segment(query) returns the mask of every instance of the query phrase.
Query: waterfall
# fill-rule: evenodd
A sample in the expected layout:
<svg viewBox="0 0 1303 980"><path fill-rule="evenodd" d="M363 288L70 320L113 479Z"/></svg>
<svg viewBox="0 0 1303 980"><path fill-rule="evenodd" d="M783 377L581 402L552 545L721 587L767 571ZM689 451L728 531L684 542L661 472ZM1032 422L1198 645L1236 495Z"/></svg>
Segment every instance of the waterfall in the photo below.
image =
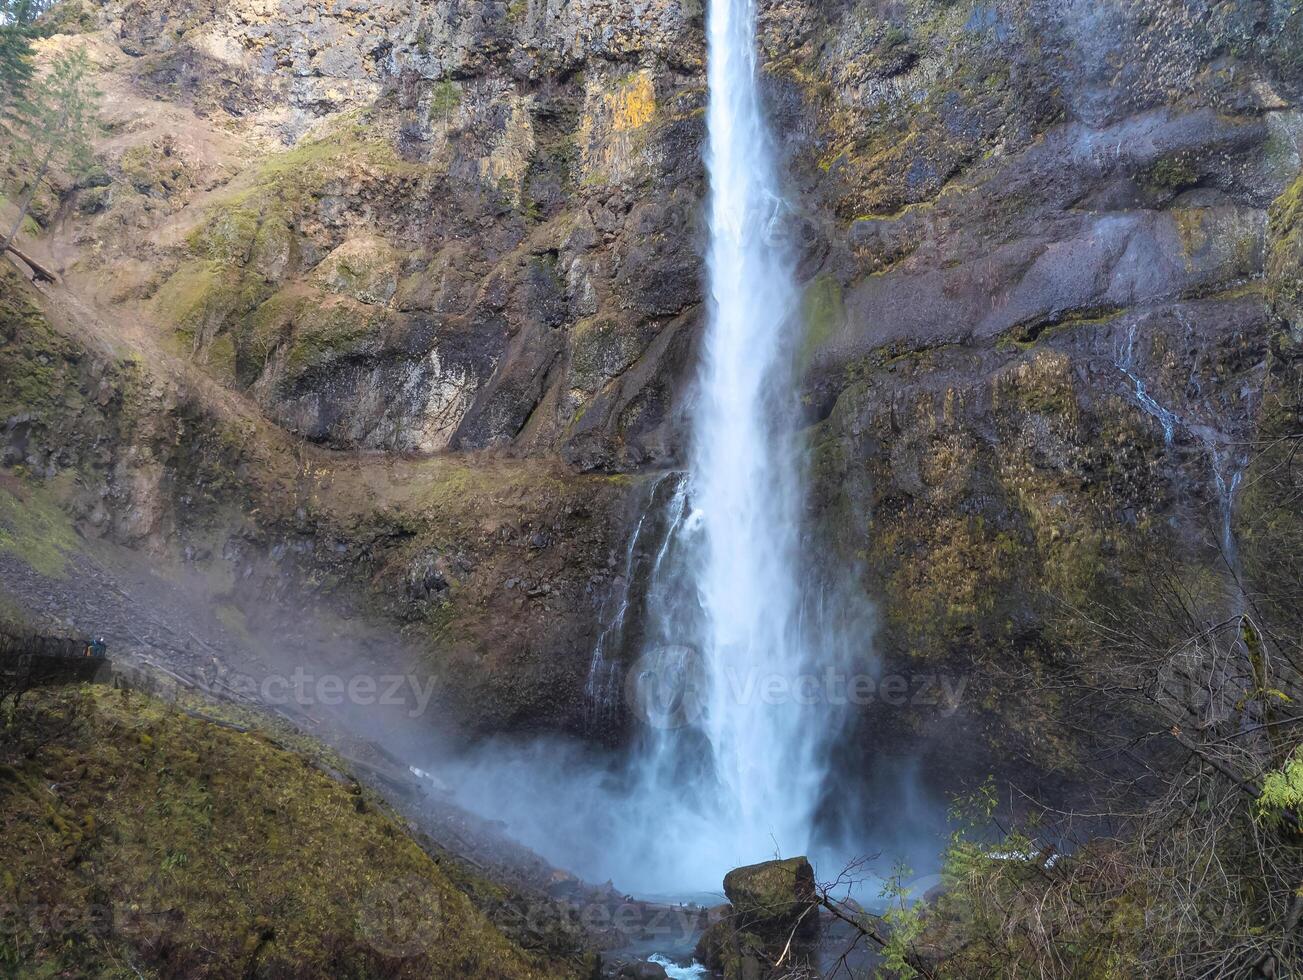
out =
<svg viewBox="0 0 1303 980"><path fill-rule="evenodd" d="M1224 560L1238 584L1243 579L1233 522L1234 516L1235 497L1241 483L1247 460L1236 454L1229 448L1223 451L1211 445L1209 451L1221 518L1219 541Z"/></svg>
<svg viewBox="0 0 1303 980"><path fill-rule="evenodd" d="M1125 338L1119 345L1115 365L1131 383L1136 400L1143 410L1158 421L1163 429L1165 446L1172 447L1176 426L1180 426L1198 438L1205 445L1217 495L1220 517L1219 546L1234 578L1239 581L1238 550L1233 528L1234 503L1247 461L1224 444L1229 440L1211 425L1196 423L1193 416L1185 418L1162 405L1151 395L1136 363L1136 337L1138 321L1133 321L1128 328ZM1178 307L1176 316L1190 333L1189 326ZM1192 372L1190 386L1197 393L1197 380Z"/></svg>
<svg viewBox="0 0 1303 980"><path fill-rule="evenodd" d="M648 510L655 505L657 490L666 477L662 476L652 482L646 503L630 537L624 555L621 574L616 580L612 595L608 598L614 605L613 612L600 632L592 653L585 689L586 725L591 732L614 721L618 713L621 675L620 663L611 656L624 642L627 619L632 601L635 575L635 563L644 528L648 520Z"/></svg>
<svg viewBox="0 0 1303 980"><path fill-rule="evenodd" d="M708 289L699 367L688 404L692 427L687 472L656 481L623 556L623 573L604 602L604 626L592 655L586 697L591 719L612 720L621 704L635 724L628 753L602 762L584 747L540 741L521 748L491 746L461 767L459 800L471 808L507 820L513 836L590 881L613 880L630 892L716 900L724 873L738 865L808 853L833 876L842 867L841 842L829 843L815 824L828 794L831 750L851 711L851 663L870 663L871 618L853 571L801 538L805 508L799 396L794 366L799 334L799 296L776 155L758 91L754 0L711 0L708 15ZM864 833L851 814L859 790L847 789L838 795L839 834ZM859 839L843 845L859 854Z"/></svg>
<svg viewBox="0 0 1303 980"><path fill-rule="evenodd" d="M808 850L811 813L824 775L814 750L819 722L794 702L768 705L747 692L752 685L794 679L810 670L799 636L798 537L802 508L794 448L787 437L791 389L791 328L798 300L793 261L783 236L784 207L771 139L758 92L754 0L711 0L708 21L708 168L709 181L708 320L693 430L691 477L695 505L701 516L696 582L703 612L697 645L707 686L701 724L710 746L722 829L734 844L735 860L758 860L778 849L788 855Z"/></svg>
<svg viewBox="0 0 1303 980"><path fill-rule="evenodd" d="M1128 329L1125 342L1117 362L1118 369L1131 381L1137 401L1146 412L1159 421L1163 428L1165 445L1172 446L1176 424L1181 421L1178 416L1157 402L1148 392L1146 383L1140 375L1135 363L1135 343L1138 321L1133 321Z"/></svg>
<svg viewBox="0 0 1303 980"><path fill-rule="evenodd" d="M638 758L645 797L669 802L678 811L663 815L683 856L680 884L717 888L723 873L735 865L810 851L831 741L840 728L844 707L826 696L824 681L845 660L835 627L826 627L821 593L810 584L799 538L804 507L794 365L799 297L784 221L787 209L758 85L755 0L712 0L708 13L708 177L707 319L693 403L686 514L679 496L648 584L645 649L624 692L645 724Z"/></svg>

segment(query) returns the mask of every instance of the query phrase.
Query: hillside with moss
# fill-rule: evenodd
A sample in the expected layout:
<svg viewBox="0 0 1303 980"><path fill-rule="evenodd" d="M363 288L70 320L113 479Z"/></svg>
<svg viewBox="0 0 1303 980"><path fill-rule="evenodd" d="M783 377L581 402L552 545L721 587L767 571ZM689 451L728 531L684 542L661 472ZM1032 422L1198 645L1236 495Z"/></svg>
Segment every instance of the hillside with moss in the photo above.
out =
<svg viewBox="0 0 1303 980"><path fill-rule="evenodd" d="M584 964L557 962L526 953L497 929L459 886L466 871L442 865L413 840L406 826L372 793L320 760L288 750L273 736L203 719L143 692L89 685L34 692L6 711L6 734L0 749L0 853L4 932L0 955L7 976L366 977L489 977L517 980L584 976Z"/></svg>

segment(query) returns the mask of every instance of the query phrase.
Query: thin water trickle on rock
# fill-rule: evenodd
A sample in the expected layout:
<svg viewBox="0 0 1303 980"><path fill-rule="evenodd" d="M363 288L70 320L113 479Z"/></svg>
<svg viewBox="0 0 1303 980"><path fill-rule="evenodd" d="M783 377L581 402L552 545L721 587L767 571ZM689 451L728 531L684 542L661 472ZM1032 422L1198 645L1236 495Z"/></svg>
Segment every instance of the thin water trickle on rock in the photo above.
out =
<svg viewBox="0 0 1303 980"><path fill-rule="evenodd" d="M1176 414L1162 405L1149 393L1147 385L1141 376L1135 364L1135 344L1137 323L1133 322L1128 329L1125 342L1122 347L1117 363L1118 368L1131 381L1137 401L1146 412L1159 421L1163 429L1165 445L1170 446L1173 441L1175 428L1180 419Z"/></svg>

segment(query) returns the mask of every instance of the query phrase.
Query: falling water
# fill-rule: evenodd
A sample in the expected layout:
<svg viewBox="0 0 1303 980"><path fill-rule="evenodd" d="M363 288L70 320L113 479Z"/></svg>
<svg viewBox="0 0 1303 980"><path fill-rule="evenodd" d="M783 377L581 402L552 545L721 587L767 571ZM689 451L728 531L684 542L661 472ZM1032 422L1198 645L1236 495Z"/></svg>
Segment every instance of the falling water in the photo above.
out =
<svg viewBox="0 0 1303 980"><path fill-rule="evenodd" d="M611 723L618 703L619 664L611 658L611 650L622 641L630 604L634 561L646 519L645 514L640 517L630 538L625 555L622 574L618 579L614 598L615 606L614 613L601 631L594 646L585 687L586 723L590 730Z"/></svg>
<svg viewBox="0 0 1303 980"><path fill-rule="evenodd" d="M1225 451L1210 447L1210 456L1221 516L1220 545L1224 559L1238 580L1240 576L1238 549L1233 526L1235 497L1241 483L1246 461L1229 449Z"/></svg>
<svg viewBox="0 0 1303 980"><path fill-rule="evenodd" d="M691 443L687 474L675 474L672 496L653 493L624 556L624 571L589 670L589 717L608 718L622 706L637 722L629 755L607 767L577 747L538 743L519 751L496 746L466 765L460 777L468 807L506 818L516 837L589 880L610 878L640 895L717 896L724 873L741 864L808 852L835 876L839 859L824 849L815 821L829 788L830 752L850 712L845 686L853 660L867 667L870 615L854 586L855 574L801 539L804 502L795 361L798 297L779 173L758 90L754 0L711 0L708 18L708 290L700 366L691 399ZM853 789L839 794L840 809L848 812Z"/></svg>
<svg viewBox="0 0 1303 980"><path fill-rule="evenodd" d="M797 677L810 669L799 637L798 539L801 505L795 458L780 411L791 391L789 328L798 303L792 260L782 234L783 204L771 140L758 92L754 0L713 0L709 17L709 91L707 166L710 180L709 315L694 432L691 485L702 520L697 586L704 615L698 643L707 682L701 727L708 738L719 792L721 827L734 843L737 859L756 860L773 852L798 853L808 849L811 813L824 773L816 753L820 721L794 702L769 705L747 696L747 685Z"/></svg>
<svg viewBox="0 0 1303 980"><path fill-rule="evenodd" d="M621 574L616 580L616 587L609 599L615 606L600 632L592 654L585 688L586 722L588 729L595 730L612 723L618 710L621 676L620 662L612 656L624 642L627 622L634 595L635 563L648 519L648 509L655 504L657 490L666 477L662 476L652 483L646 503L626 547Z"/></svg>
<svg viewBox="0 0 1303 980"><path fill-rule="evenodd" d="M1116 365L1132 383L1136 399L1145 411L1159 421L1163 428L1165 444L1170 446L1173 441L1175 426L1180 420L1175 414L1157 402L1148 392L1146 383L1141 377L1135 364L1135 342L1137 323L1133 322L1129 328Z"/></svg>
<svg viewBox="0 0 1303 980"><path fill-rule="evenodd" d="M827 749L840 724L840 707L820 695L820 673L837 668L839 644L811 641L824 631L817 590L807 590L799 538L803 505L799 446L794 436L793 338L799 294L784 225L786 207L758 87L754 0L712 0L708 16L709 88L707 167L709 178L708 317L694 402L687 513L679 499L649 582L646 644L633 687L627 688L647 724L640 756L644 789L699 818L688 839L676 842L703 883L712 884L732 865L810 850L816 808L827 772Z"/></svg>

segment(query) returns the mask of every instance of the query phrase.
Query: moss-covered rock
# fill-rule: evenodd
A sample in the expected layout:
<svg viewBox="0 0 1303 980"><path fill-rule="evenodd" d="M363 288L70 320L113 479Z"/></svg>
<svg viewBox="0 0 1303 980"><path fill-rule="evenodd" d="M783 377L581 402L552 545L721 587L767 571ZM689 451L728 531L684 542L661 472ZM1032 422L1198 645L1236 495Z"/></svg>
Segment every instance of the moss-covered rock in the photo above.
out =
<svg viewBox="0 0 1303 980"><path fill-rule="evenodd" d="M173 200L183 197L192 189L194 182L194 173L183 157L176 150L174 142L168 137L154 143L131 146L123 152L117 164L121 176L137 193L166 200Z"/></svg>
<svg viewBox="0 0 1303 980"><path fill-rule="evenodd" d="M37 573L48 578L62 577L66 574L67 558L80 550L72 522L50 495L35 492L20 479L0 474L0 551L12 555L29 566Z"/></svg>
<svg viewBox="0 0 1303 980"><path fill-rule="evenodd" d="M802 301L802 320L803 328L802 339L798 354L798 369L805 369L814 351L827 342L845 322L845 311L841 284L829 274L823 274L806 284Z"/></svg>
<svg viewBox="0 0 1303 980"><path fill-rule="evenodd" d="M1245 474L1236 523L1245 570L1255 588L1256 602L1271 616L1268 629L1290 634L1300 629L1300 606L1292 598L1303 573L1303 517L1297 504L1303 485L1295 459L1303 431L1303 175L1273 205L1270 244L1273 306L1281 318L1281 330L1273 339L1260 399L1258 445Z"/></svg>
<svg viewBox="0 0 1303 980"><path fill-rule="evenodd" d="M220 261L209 259L194 259L183 264L164 282L152 299L152 307L157 318L171 330L176 348L206 367L221 380L234 381L234 361L230 326L258 304L269 288L264 283L245 277Z"/></svg>
<svg viewBox="0 0 1303 980"><path fill-rule="evenodd" d="M345 296L328 293L309 287L294 286L282 291L269 299L259 307L240 336L237 355L241 376L250 383L259 378L276 384L292 382L312 372L328 369L336 360L357 357L366 352L378 350L386 318L383 312ZM274 358L277 364L269 370L269 364Z"/></svg>
<svg viewBox="0 0 1303 980"><path fill-rule="evenodd" d="M747 929L760 934L773 934L789 928L804 915L809 920L808 911L815 898L815 882L812 866L804 856L770 861L734 869L726 874L723 884L725 894Z"/></svg>
<svg viewBox="0 0 1303 980"><path fill-rule="evenodd" d="M1271 299L1279 315L1286 320L1294 334L1295 342L1303 340L1303 176L1300 176L1272 206L1269 232L1270 240L1267 270L1271 285Z"/></svg>
<svg viewBox="0 0 1303 980"><path fill-rule="evenodd" d="M17 272L7 263L0 265L0 420L20 414L57 412L61 406L60 395L68 383L70 362L77 360L76 346L50 329L31 292L21 285Z"/></svg>
<svg viewBox="0 0 1303 980"><path fill-rule="evenodd" d="M797 857L733 869L724 878L724 891L731 904L712 910L712 923L698 940L695 958L727 980L752 980L808 970L816 958L811 944L820 929L813 869L805 857ZM782 959L786 969L775 966Z"/></svg>
<svg viewBox="0 0 1303 980"><path fill-rule="evenodd" d="M1076 322L1026 341L996 340L983 352L976 345L944 346L902 355L885 349L855 368L828 415L814 430L811 492L822 530L819 547L833 549L864 576L858 584L874 602L880 618L875 648L891 670L912 676L936 672L966 679L961 701L945 710L875 708L862 719L862 752L883 751L896 740L950 747L928 760L929 771L961 780L964 767L995 767L1012 755L1056 772L1056 779L1084 776L1089 747L1071 735L1073 705L1060 697L1062 686L1109 668L1106 624L1122 610L1159 605L1163 576L1178 577L1189 594L1214 607L1227 602L1227 583L1216 573L1222 511L1213 460L1229 458L1217 439L1247 438L1255 426L1256 400L1236 397L1260 383L1263 311L1252 296L1217 301L1158 317L1110 316ZM1223 329L1192 351L1187 330L1202 319ZM1248 336L1226 327L1244 317Z"/></svg>
<svg viewBox="0 0 1303 980"><path fill-rule="evenodd" d="M401 273L401 256L388 242L376 236L363 236L349 239L333 250L313 271L312 278L327 290L348 296L362 303L386 306L396 293Z"/></svg>

